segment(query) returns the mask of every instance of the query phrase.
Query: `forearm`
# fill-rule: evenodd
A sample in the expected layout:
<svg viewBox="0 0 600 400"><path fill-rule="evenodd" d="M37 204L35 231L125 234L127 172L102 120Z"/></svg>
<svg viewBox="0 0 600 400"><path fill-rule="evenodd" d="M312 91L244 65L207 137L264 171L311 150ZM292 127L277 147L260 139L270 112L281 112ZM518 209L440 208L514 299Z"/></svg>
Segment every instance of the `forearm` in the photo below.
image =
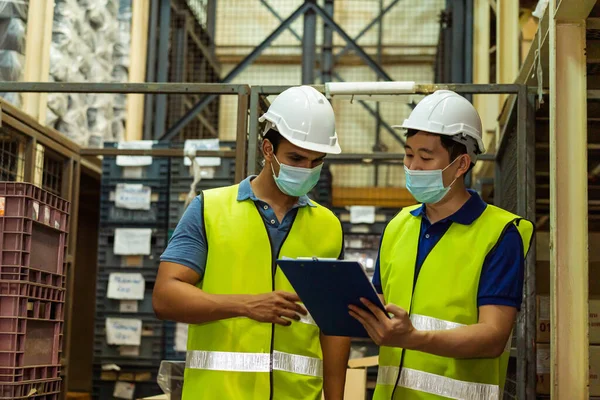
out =
<svg viewBox="0 0 600 400"><path fill-rule="evenodd" d="M351 339L346 337L328 336L321 334L320 340L323 353L323 375L324 381L323 385L324 389L325 400L342 400L344 396L344 392L346 375L347 364L349 356Z"/></svg>
<svg viewBox="0 0 600 400"><path fill-rule="evenodd" d="M455 358L491 358L498 357L504 350L506 342L502 333L489 324L479 323L476 324L457 328L449 330L429 331L417 331L417 339L411 349L444 357Z"/></svg>
<svg viewBox="0 0 600 400"><path fill-rule="evenodd" d="M248 296L242 295L217 295L207 293L188 283L174 279L169 279L168 281L157 283L154 290L153 297L153 304L156 315L161 319L172 320L192 324L197 324L242 316L246 316L246 309L245 305Z"/></svg>

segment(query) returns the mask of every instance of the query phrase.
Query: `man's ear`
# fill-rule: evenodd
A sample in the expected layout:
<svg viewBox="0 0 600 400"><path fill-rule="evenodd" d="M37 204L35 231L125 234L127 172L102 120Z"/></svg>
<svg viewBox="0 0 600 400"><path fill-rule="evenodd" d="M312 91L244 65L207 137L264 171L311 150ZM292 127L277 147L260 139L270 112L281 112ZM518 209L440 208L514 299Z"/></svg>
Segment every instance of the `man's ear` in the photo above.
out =
<svg viewBox="0 0 600 400"><path fill-rule="evenodd" d="M265 139L264 139L262 143L262 149L263 155L266 161L272 162L273 155L274 153L274 149L273 145L269 140Z"/></svg>
<svg viewBox="0 0 600 400"><path fill-rule="evenodd" d="M459 175L465 177L466 175L469 170L471 163L471 159L469 155L467 154L463 154L465 155L462 155L459 161L459 166L457 172L461 174Z"/></svg>

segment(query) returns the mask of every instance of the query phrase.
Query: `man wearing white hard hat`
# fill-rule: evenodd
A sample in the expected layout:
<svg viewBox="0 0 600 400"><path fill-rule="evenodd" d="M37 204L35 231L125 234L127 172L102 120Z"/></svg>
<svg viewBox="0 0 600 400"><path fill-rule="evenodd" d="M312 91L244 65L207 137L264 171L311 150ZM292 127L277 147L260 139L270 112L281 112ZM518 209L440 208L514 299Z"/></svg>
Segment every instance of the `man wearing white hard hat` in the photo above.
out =
<svg viewBox="0 0 600 400"><path fill-rule="evenodd" d="M280 94L261 118L266 124L262 146L265 164L259 175L249 177L238 185L205 191L192 202L181 219L162 257L153 297L154 308L159 318L189 323L186 365L183 390L183 399L320 399L323 391L326 399L342 399L350 344L349 339L324 336L300 302L291 285L275 263L281 257L304 257L341 258L343 254L343 237L341 223L332 212L308 198L307 193L317 184L326 154L340 153L333 110L326 98L311 86L289 88Z"/></svg>
<svg viewBox="0 0 600 400"><path fill-rule="evenodd" d="M405 159L406 187L421 205L405 208L388 224L383 235L373 283L386 303L387 315L367 301L372 314L351 306L349 312L364 325L375 342L380 345L378 380L374 399L502 399L510 347L510 338L517 313L521 305L525 258L529 248L534 229L532 222L484 202L477 193L465 187L464 177L485 150L481 137L482 127L478 113L466 99L451 91L438 91L420 101L401 127L406 130Z"/></svg>

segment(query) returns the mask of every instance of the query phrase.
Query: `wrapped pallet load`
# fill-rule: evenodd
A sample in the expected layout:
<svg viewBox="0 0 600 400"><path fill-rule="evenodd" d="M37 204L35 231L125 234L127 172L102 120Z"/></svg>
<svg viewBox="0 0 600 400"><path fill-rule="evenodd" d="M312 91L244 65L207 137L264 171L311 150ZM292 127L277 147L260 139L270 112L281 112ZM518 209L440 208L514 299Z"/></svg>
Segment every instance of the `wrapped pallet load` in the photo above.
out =
<svg viewBox="0 0 600 400"><path fill-rule="evenodd" d="M54 15L52 41L50 53L50 81L61 82L127 82L131 20L131 0L56 0ZM80 145L94 147L101 147L104 141L110 142L122 140L124 133L125 95L103 94L69 94L53 93L48 96L47 124L52 126Z"/></svg>
<svg viewBox="0 0 600 400"><path fill-rule="evenodd" d="M26 28L28 5L28 1L18 0L0 0L0 81L21 81L23 75L25 63L25 50ZM0 93L0 96L16 106L21 106L21 98L20 94L14 93Z"/></svg>

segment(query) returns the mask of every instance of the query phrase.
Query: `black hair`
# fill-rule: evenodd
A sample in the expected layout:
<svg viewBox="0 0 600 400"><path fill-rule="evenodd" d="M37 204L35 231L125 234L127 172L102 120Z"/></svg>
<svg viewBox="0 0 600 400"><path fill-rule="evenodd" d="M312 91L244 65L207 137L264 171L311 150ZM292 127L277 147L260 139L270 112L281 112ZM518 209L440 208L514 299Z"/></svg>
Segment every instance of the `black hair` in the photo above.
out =
<svg viewBox="0 0 600 400"><path fill-rule="evenodd" d="M274 155L277 151L279 145L284 139L282 135L280 133L273 129L269 129L262 139L267 140L272 144L273 148Z"/></svg>
<svg viewBox="0 0 600 400"><path fill-rule="evenodd" d="M442 147L448 151L450 158L450 162L452 162L462 155L466 154L468 155L467 147L463 144L455 141L450 136L431 133L431 135L440 137ZM405 136L409 138L417 134L419 131L412 129L408 129ZM471 162L467 173L474 167L474 163Z"/></svg>

